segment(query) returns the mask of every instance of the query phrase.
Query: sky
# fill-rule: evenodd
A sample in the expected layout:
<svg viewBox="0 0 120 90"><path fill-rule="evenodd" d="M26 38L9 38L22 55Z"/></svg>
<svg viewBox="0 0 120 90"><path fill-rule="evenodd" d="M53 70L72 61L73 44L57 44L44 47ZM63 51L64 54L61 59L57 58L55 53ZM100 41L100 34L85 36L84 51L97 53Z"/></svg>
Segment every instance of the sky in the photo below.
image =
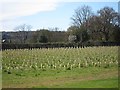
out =
<svg viewBox="0 0 120 90"><path fill-rule="evenodd" d="M14 31L14 28L17 26L24 24L30 25L32 26L32 30L43 29L58 27L60 29L58 30L66 31L69 26L70 26L72 21L71 20L70 18L74 15L74 10L81 6L86 5L90 6L95 14L96 14L97 10L99 10L104 7L107 6L111 7L116 11L118 11L118 0L114 0L114 3L113 0L106 0L106 2L103 1L105 0L96 0L98 1L92 0L84 0L85 1L79 0L71 0L67 1L59 0L22 0L24 1L18 0L1 0L0 3L0 31Z"/></svg>

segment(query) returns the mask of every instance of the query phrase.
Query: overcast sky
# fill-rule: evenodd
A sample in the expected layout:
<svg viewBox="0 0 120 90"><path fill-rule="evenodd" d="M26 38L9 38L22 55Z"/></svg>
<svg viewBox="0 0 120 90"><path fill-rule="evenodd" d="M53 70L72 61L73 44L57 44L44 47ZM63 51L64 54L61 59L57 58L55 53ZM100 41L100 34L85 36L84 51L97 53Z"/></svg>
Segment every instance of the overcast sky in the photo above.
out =
<svg viewBox="0 0 120 90"><path fill-rule="evenodd" d="M66 1L60 0L22 0L24 1L20 0L1 0L0 3L0 9L1 7L0 14L0 31L9 31L13 30L16 26L23 24L32 25L33 29L33 30L45 28L49 28L56 27L60 28L60 30L67 30L71 23L71 19L70 19L74 13L74 10L84 5L87 5L91 7L94 13L95 13L102 8L106 6L112 7L114 10L118 11L118 1L120 0L114 0L114 3L113 0L105 0L107 2L104 2L104 0L93 0L89 0L89 3L88 0L70 0Z"/></svg>

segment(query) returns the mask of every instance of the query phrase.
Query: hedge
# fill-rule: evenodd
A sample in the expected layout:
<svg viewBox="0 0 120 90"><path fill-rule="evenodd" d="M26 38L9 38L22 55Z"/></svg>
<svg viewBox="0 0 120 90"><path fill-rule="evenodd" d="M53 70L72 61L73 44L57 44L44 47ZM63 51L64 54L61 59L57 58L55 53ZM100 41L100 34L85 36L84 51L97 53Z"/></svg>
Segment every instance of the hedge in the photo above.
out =
<svg viewBox="0 0 120 90"><path fill-rule="evenodd" d="M53 48L68 47L74 47L74 48L78 47L85 48L83 47L94 46L120 46L120 42L87 42L83 43L40 43L36 44L38 43L24 44L10 44L4 43L1 45L0 43L0 46L2 46L2 50L9 49L25 49L40 48Z"/></svg>

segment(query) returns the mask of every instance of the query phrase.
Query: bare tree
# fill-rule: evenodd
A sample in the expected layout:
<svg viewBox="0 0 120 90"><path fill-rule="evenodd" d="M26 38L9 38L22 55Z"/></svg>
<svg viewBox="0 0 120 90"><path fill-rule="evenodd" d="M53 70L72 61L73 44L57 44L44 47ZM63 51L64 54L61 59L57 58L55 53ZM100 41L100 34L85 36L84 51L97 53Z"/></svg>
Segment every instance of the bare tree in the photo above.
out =
<svg viewBox="0 0 120 90"><path fill-rule="evenodd" d="M81 25L85 23L88 24L89 18L93 15L91 7L87 6L83 5L85 6L80 7L75 10L75 13L71 19L73 20L73 24L76 26L80 27Z"/></svg>
<svg viewBox="0 0 120 90"><path fill-rule="evenodd" d="M78 27L78 28L81 28L82 27L82 29L79 29L82 30L81 32L81 35L80 36L81 38L80 38L81 39L80 42L85 41L83 40L83 37L84 36L82 32L84 32L85 29L87 31L88 30L88 26L89 26L89 18L93 16L92 10L91 7L83 5L85 6L80 7L75 10L75 13L72 18L71 18L73 22L73 25ZM82 30L83 28L84 30Z"/></svg>
<svg viewBox="0 0 120 90"><path fill-rule="evenodd" d="M26 43L27 38L28 40L29 31L31 31L32 27L33 26L29 25L23 24L24 25L20 25L14 28L16 29L13 29L17 31L17 36L19 39L21 43Z"/></svg>
<svg viewBox="0 0 120 90"><path fill-rule="evenodd" d="M109 39L111 30L113 30L113 27L116 25L118 25L118 20L119 16L117 12L114 12L116 11L112 8L108 7L105 7L103 8L98 11L99 17L100 18L99 21L100 28L100 32L102 32L105 37L105 41L108 41Z"/></svg>

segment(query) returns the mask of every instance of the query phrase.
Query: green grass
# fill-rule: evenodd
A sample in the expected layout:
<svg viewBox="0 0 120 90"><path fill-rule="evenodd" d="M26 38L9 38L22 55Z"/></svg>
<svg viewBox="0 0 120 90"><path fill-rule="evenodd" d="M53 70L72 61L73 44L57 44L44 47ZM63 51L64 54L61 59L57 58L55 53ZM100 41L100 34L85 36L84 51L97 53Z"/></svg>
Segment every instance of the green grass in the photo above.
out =
<svg viewBox="0 0 120 90"><path fill-rule="evenodd" d="M11 74L3 73L3 87L15 87L20 88L18 87L39 88L67 88L65 87L70 88L87 88L85 87L97 88L101 83L101 87L104 88L113 88L117 87L118 83L117 81L118 73L117 75L117 70L114 66L113 68L106 68L108 69L100 68L90 68L76 69L72 70L58 71L51 70L51 71L38 72L30 71L21 73L17 72L17 76L14 72L14 74ZM102 80L105 83L107 84L102 84ZM82 84L82 83L86 83L87 84ZM95 85L93 84L96 83ZM110 85L111 84L113 85Z"/></svg>
<svg viewBox="0 0 120 90"><path fill-rule="evenodd" d="M108 79L93 80L85 81L76 82L72 82L64 84L53 86L51 87L58 88L118 88L118 78L110 78Z"/></svg>

